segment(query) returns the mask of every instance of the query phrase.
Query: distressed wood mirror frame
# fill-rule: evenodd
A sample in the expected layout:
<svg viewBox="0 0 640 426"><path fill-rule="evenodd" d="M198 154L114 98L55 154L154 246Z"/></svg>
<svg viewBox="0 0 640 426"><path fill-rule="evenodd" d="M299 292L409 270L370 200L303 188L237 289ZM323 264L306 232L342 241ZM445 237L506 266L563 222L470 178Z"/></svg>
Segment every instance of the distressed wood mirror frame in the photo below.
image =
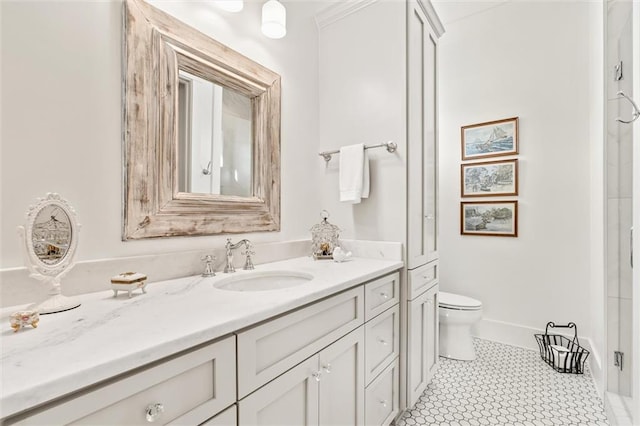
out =
<svg viewBox="0 0 640 426"><path fill-rule="evenodd" d="M123 149L125 158L124 189L123 240L163 237L204 235L280 230L280 76L266 68L141 0L126 0L124 4L124 120ZM178 153L178 69L183 70L245 95L251 98L253 150L252 197L243 197L179 192L177 175Z"/></svg>

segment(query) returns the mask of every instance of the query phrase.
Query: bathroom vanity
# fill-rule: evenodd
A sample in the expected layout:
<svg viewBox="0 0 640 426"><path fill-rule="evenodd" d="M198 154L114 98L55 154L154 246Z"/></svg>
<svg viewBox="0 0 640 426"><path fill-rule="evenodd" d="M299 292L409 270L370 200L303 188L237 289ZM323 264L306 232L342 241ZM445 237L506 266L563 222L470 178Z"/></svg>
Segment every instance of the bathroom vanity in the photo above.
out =
<svg viewBox="0 0 640 426"><path fill-rule="evenodd" d="M250 425L259 424L347 424L388 425L399 413L399 270L403 265L401 261L358 258L342 263L315 261L307 257L259 265L255 271L242 271L205 278L198 276L148 284L146 294L114 297L111 291L83 295L80 308L42 318L38 328L13 333L7 324L3 337L2 360L2 424L125 424L153 422L164 424ZM231 275L239 282L246 278L292 273L312 278L281 289L258 291L254 289L223 290L220 283Z"/></svg>

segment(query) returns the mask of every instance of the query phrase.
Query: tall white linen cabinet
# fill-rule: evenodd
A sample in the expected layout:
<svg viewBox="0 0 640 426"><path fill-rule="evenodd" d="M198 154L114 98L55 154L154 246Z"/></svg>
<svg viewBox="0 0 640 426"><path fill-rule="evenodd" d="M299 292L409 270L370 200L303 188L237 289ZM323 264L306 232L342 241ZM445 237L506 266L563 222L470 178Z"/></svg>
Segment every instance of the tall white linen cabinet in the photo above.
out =
<svg viewBox="0 0 640 426"><path fill-rule="evenodd" d="M402 2L375 0L336 3L315 16L319 31L319 80L320 150L329 150L353 143L376 144L392 140L399 148L391 155L383 149L368 150L371 173L371 195L360 204L349 206L337 200L337 181L339 160L335 158L325 166L326 186L322 202L332 215L332 221L342 228L343 236L364 240L400 241L404 243L404 267L400 280L400 347L399 402L401 411L415 403L432 378L438 363L438 100L437 84L438 64L438 40L445 30L429 0L408 0Z"/></svg>

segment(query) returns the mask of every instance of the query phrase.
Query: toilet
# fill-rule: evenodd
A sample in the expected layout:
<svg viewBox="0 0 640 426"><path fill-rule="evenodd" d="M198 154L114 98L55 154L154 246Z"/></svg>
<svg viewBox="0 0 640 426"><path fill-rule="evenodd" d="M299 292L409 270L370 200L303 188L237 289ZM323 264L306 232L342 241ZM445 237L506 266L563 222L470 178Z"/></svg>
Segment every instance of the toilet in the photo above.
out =
<svg viewBox="0 0 640 426"><path fill-rule="evenodd" d="M471 334L471 326L479 320L482 316L482 303L476 299L456 294L440 291L439 296L439 354L443 357L459 360L474 360L476 357Z"/></svg>

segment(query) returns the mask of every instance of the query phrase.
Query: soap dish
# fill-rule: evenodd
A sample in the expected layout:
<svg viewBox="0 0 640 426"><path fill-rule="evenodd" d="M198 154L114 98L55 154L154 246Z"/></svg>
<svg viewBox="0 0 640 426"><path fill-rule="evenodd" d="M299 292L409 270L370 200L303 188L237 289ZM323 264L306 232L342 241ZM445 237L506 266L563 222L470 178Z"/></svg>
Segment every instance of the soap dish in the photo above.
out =
<svg viewBox="0 0 640 426"><path fill-rule="evenodd" d="M147 293L145 289L147 276L145 274L132 272L125 272L111 278L111 287L114 293L114 297L118 296L117 295L118 291L124 291L128 292L128 297L131 298L133 290L141 289L143 293Z"/></svg>

